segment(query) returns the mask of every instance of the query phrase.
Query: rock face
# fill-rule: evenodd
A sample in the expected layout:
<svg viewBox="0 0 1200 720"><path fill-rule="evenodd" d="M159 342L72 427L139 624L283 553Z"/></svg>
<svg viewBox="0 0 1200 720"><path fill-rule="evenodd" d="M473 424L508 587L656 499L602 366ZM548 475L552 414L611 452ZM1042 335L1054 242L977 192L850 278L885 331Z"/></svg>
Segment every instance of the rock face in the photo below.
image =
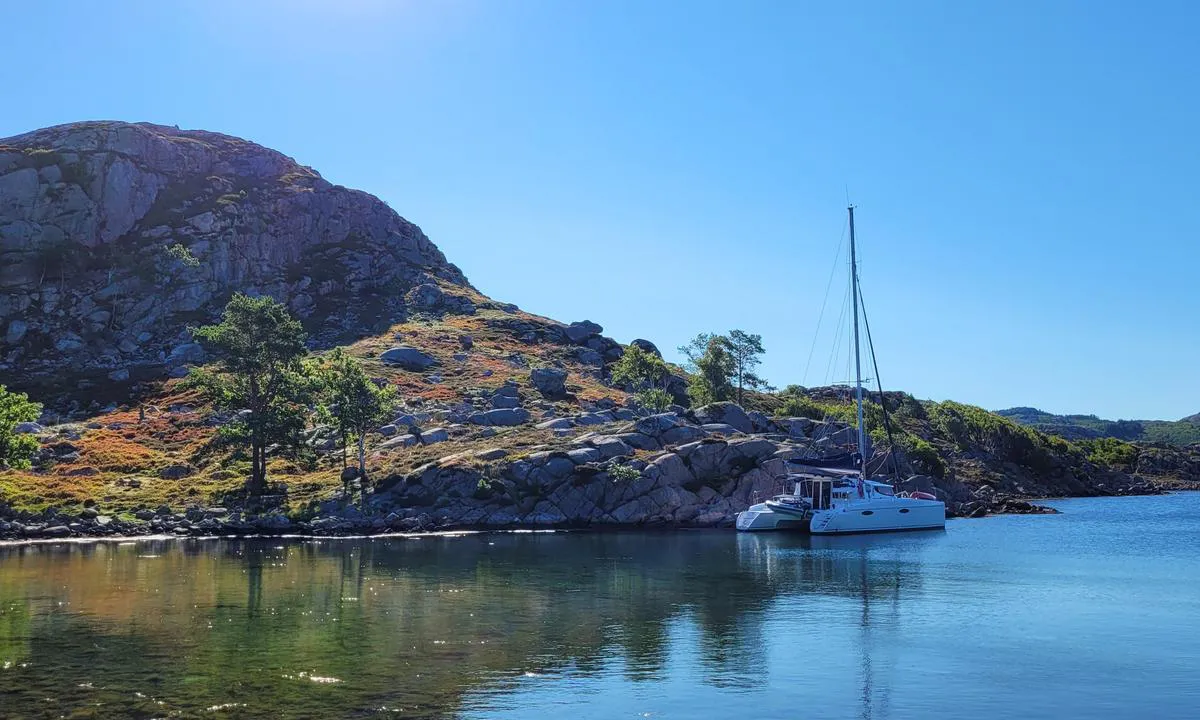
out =
<svg viewBox="0 0 1200 720"><path fill-rule="evenodd" d="M474 311L470 302L451 293L455 287L469 288L464 277L420 230L370 194L334 185L285 155L228 135L147 124L91 122L58 126L0 140L0 372L13 383L86 371L103 375L122 368L160 372L178 357L172 352L187 341L185 327L214 319L233 291L268 294L288 304L317 337L340 338L360 334L408 310L404 292L419 310ZM381 297L371 306L354 300Z"/></svg>
<svg viewBox="0 0 1200 720"><path fill-rule="evenodd" d="M386 480L374 501L380 513L429 518L428 522L440 527L571 526L729 526L740 511L759 498L771 496L787 485L784 459L801 451L788 439L769 439L761 435L724 439L713 437L685 417L666 413L641 418L611 435L590 433L563 450L535 452L514 460L496 453L498 463L488 466L462 462L459 456L450 456L405 475ZM645 459L634 459L635 449L654 451Z"/></svg>

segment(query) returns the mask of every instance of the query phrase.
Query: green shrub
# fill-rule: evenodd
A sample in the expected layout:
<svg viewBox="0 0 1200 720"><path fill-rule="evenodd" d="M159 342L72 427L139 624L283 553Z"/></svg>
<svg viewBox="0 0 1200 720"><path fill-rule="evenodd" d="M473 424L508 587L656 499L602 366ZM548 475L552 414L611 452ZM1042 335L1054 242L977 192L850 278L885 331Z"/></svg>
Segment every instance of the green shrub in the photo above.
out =
<svg viewBox="0 0 1200 720"><path fill-rule="evenodd" d="M200 262L191 252L188 248L181 244L177 243L163 249L164 254L170 259L178 262L185 267L194 268L199 266Z"/></svg>
<svg viewBox="0 0 1200 720"><path fill-rule="evenodd" d="M1135 465L1139 456L1139 449L1132 444L1113 438L1100 438L1100 439L1080 441L1078 444L1087 455L1088 460L1096 464L1122 469L1129 469Z"/></svg>
<svg viewBox="0 0 1200 720"><path fill-rule="evenodd" d="M641 477L641 472L631 466L622 464L612 466L608 471L609 476L615 481L634 481Z"/></svg>
<svg viewBox="0 0 1200 720"><path fill-rule="evenodd" d="M935 448L928 442L920 437L910 436L906 452L910 461L918 465L920 469L938 478L944 478L946 470L945 462Z"/></svg>
<svg viewBox="0 0 1200 720"><path fill-rule="evenodd" d="M640 404L646 408L658 412L665 411L674 401L673 396L664 390L656 388L651 388L637 393L637 398Z"/></svg>
<svg viewBox="0 0 1200 720"><path fill-rule="evenodd" d="M794 395L787 397L783 404L779 407L776 414L781 417L804 417L814 419L823 419L826 415L826 407L804 396Z"/></svg>
<svg viewBox="0 0 1200 720"><path fill-rule="evenodd" d="M8 391L4 385L0 384L0 468L26 468L30 466L30 458L39 450L39 444L34 436L27 434L15 434L15 429L18 424L37 420L41 412L42 405L29 401L27 394Z"/></svg>

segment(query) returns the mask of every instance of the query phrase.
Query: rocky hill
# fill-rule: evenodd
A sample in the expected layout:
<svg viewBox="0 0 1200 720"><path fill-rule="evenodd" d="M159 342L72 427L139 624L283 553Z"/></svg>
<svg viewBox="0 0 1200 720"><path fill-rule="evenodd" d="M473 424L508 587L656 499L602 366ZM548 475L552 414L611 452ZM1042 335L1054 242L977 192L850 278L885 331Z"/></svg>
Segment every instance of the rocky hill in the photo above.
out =
<svg viewBox="0 0 1200 720"><path fill-rule="evenodd" d="M33 469L0 471L0 537L165 532L196 535L223 532L337 533L472 527L727 526L748 503L785 489L785 459L840 454L854 438L846 389L826 387L791 396L755 394L751 410L727 402L691 409L682 375L667 386L678 405L665 413L650 414L611 379L611 365L627 351L593 322L558 323L488 298L475 290L418 228L368 194L331 185L283 155L229 136L141 124L80 122L0 141L0 382L26 389L50 407L40 420L17 428L40 442ZM367 441L371 494L360 504L341 482L343 451L335 431L312 420L301 455L269 457L270 512L247 514L240 494L250 461L218 438L230 418L205 405L182 378L207 359L187 328L216 319L226 299L235 291L272 294L305 321L315 353L336 345L360 360L376 381L396 387L404 403ZM1072 443L967 405L922 402L896 392L885 399L901 452L892 456L908 488L937 491L955 515L1037 511L1028 498L1151 492L1200 480L1200 451ZM866 417L873 436L882 441L882 406L872 402ZM871 464L883 469L890 457L880 453ZM656 354L653 342L633 342Z"/></svg>
<svg viewBox="0 0 1200 720"><path fill-rule="evenodd" d="M1186 445L1200 442L1200 415L1187 417L1177 421L1153 420L1106 420L1093 415L1056 415L1034 408L1024 406L995 411L998 414L1039 430L1073 440L1112 438L1133 442L1164 443L1176 445Z"/></svg>
<svg viewBox="0 0 1200 720"><path fill-rule="evenodd" d="M420 287L417 303L439 302L442 288L464 291L456 306L467 309L474 294L462 274L419 229L370 194L330 184L315 171L276 151L227 135L140 123L88 122L52 127L0 141L0 373L11 385L73 391L155 376L165 369L202 359L187 335L186 326L211 320L234 290L269 294L285 302L325 344L381 330L403 317L405 293Z"/></svg>

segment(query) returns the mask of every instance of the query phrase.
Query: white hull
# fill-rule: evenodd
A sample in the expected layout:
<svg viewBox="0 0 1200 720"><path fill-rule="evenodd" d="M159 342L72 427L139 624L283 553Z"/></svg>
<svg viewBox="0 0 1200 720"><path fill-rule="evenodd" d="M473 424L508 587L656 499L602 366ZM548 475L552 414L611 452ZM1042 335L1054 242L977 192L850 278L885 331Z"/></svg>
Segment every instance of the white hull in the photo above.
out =
<svg viewBox="0 0 1200 720"><path fill-rule="evenodd" d="M766 503L760 503L751 506L748 510L738 513L735 525L738 531L775 531L780 530L807 531L809 526L809 519L805 516L789 513L777 512L768 507Z"/></svg>
<svg viewBox="0 0 1200 720"><path fill-rule="evenodd" d="M945 509L944 502L906 498L889 498L885 501L852 503L847 506L815 511L812 516L809 530L814 534L841 534L929 529L941 529L945 527Z"/></svg>
<svg viewBox="0 0 1200 720"><path fill-rule="evenodd" d="M943 529L945 525L945 505L940 501L888 495L872 492L865 498L854 497L854 493L846 492L844 500L840 496L829 509L813 510L803 515L793 512L779 512L766 503L759 503L738 514L735 523L737 530L749 532L785 530L807 532L818 535L846 534L931 529Z"/></svg>

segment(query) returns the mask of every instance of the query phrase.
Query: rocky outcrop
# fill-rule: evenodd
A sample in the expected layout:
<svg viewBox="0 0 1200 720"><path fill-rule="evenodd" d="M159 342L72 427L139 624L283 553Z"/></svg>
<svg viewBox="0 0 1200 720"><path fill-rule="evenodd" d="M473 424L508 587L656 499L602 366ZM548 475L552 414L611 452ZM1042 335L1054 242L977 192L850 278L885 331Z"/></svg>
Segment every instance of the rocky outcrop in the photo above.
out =
<svg viewBox="0 0 1200 720"><path fill-rule="evenodd" d="M612 434L587 434L562 450L537 452L489 465L478 464L479 456L450 456L404 476L386 480L374 504L399 519L424 517L438 527L571 526L726 526L754 500L779 491L786 482L784 458L800 452L790 441L748 436L729 440L709 438L702 429L671 413L644 418ZM635 457L638 445L668 447L643 459ZM683 437L697 438L677 446L673 440ZM692 433L680 434L680 428L690 428Z"/></svg>
<svg viewBox="0 0 1200 720"><path fill-rule="evenodd" d="M566 396L566 386L567 372L560 368L538 368L531 371L530 382L543 396L549 399L559 399Z"/></svg>
<svg viewBox="0 0 1200 720"><path fill-rule="evenodd" d="M277 152L231 136L148 124L89 122L59 126L0 140L0 371L12 385L50 377L59 388L74 389L70 376L140 378L195 359L179 353L188 343L186 327L215 318L233 291L269 294L287 303L319 340L362 334L409 311L474 312L466 279L419 229L370 194L331 184L314 171Z"/></svg>
<svg viewBox="0 0 1200 720"><path fill-rule="evenodd" d="M410 371L423 371L437 364L436 358L416 348L405 346L396 346L380 354L380 360L390 365L394 365Z"/></svg>

